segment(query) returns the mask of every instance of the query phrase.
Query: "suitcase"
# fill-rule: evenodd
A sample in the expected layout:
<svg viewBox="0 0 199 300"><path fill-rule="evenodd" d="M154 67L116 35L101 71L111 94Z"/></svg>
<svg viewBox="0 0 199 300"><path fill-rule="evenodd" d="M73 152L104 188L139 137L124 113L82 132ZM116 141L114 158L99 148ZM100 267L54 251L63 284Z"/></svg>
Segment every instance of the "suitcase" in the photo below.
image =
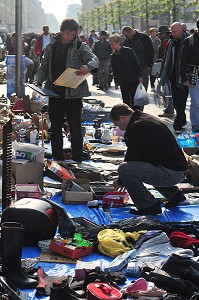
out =
<svg viewBox="0 0 199 300"><path fill-rule="evenodd" d="M104 283L100 282L96 282L88 284L87 289L87 300L110 300L114 299L116 300L123 299L122 294L119 290L109 284Z"/></svg>
<svg viewBox="0 0 199 300"><path fill-rule="evenodd" d="M38 241L49 239L52 239L55 235L57 229L58 223L58 217L56 212L53 208L51 204L45 201L39 199L29 198L24 198L17 201L10 206L4 209L2 213L1 222L17 222L23 225L25 230L24 239L24 246L36 246L38 243Z"/></svg>

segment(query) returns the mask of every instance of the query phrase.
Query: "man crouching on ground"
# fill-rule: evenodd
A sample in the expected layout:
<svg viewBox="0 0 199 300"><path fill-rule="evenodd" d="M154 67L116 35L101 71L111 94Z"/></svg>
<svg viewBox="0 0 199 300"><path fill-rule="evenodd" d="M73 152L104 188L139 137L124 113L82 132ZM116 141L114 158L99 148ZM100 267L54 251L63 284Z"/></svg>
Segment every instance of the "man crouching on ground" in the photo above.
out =
<svg viewBox="0 0 199 300"><path fill-rule="evenodd" d="M124 162L119 166L118 171L119 178L114 183L115 188L125 186L137 209L131 209L131 213L139 215L150 214L155 215L161 213L161 207L158 201L149 191L145 186L144 183L154 186L168 201L165 205L166 208L174 207L185 202L186 198L176 185L184 180L188 166L184 155L177 143L175 138L167 126L157 118L138 110L134 111L127 105L123 103L113 106L110 117L114 124L125 131L124 139L127 147L127 151L125 157Z"/></svg>

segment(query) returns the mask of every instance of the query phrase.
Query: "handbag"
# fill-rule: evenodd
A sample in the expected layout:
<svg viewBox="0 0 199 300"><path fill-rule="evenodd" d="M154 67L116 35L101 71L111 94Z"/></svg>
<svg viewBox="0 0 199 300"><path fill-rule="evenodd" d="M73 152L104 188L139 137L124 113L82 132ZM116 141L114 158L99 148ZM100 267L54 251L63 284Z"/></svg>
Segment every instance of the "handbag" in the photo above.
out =
<svg viewBox="0 0 199 300"><path fill-rule="evenodd" d="M100 282L96 282L88 284L87 289L87 295L86 299L89 300L97 300L101 299L106 300L111 300L113 299L118 300L123 299L123 294L117 289L109 284Z"/></svg>
<svg viewBox="0 0 199 300"><path fill-rule="evenodd" d="M163 61L159 61L154 63L153 64L151 71L151 75L154 76L158 76L160 73L162 62Z"/></svg>
<svg viewBox="0 0 199 300"><path fill-rule="evenodd" d="M147 94L146 90L143 84L141 83L139 83L136 90L133 103L134 106L143 106L149 104L149 98Z"/></svg>

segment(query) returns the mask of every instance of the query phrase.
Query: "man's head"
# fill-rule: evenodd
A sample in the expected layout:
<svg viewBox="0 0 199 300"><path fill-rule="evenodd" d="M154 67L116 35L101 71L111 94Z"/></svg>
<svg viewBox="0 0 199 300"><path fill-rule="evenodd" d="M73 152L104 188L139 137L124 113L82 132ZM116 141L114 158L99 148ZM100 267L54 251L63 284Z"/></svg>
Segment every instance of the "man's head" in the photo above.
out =
<svg viewBox="0 0 199 300"><path fill-rule="evenodd" d="M126 104L122 103L121 103L114 106L113 107L110 114L110 118L114 124L120 128L122 130L126 130L126 129L128 125L132 115L134 111Z"/></svg>
<svg viewBox="0 0 199 300"><path fill-rule="evenodd" d="M44 25L43 27L43 31L44 35L48 35L49 33L49 26L48 25Z"/></svg>
<svg viewBox="0 0 199 300"><path fill-rule="evenodd" d="M179 22L175 22L171 25L170 29L171 27L171 33L174 38L180 39L182 35L183 31L183 27L181 23Z"/></svg>
<svg viewBox="0 0 199 300"><path fill-rule="evenodd" d="M149 32L152 38L155 38L157 34L157 29L154 27L153 27L149 29Z"/></svg>
<svg viewBox="0 0 199 300"><path fill-rule="evenodd" d="M99 36L100 41L101 40L105 40L107 36L107 35L106 31L100 31Z"/></svg>
<svg viewBox="0 0 199 300"><path fill-rule="evenodd" d="M77 33L79 29L79 26L77 22L73 19L66 18L68 19L63 20L60 27L61 36L62 38L62 42L63 44L70 43L76 38Z"/></svg>
<svg viewBox="0 0 199 300"><path fill-rule="evenodd" d="M135 33L135 31L131 28L133 27L128 26L124 26L122 29L122 34L125 38L130 39L132 39Z"/></svg>
<svg viewBox="0 0 199 300"><path fill-rule="evenodd" d="M170 30L167 25L160 25L158 28L158 32L157 34L160 39L163 40L169 36L171 32L170 31Z"/></svg>
<svg viewBox="0 0 199 300"><path fill-rule="evenodd" d="M114 51L119 51L121 48L122 39L120 34L115 33L115 34L112 35L109 39L109 40L111 47Z"/></svg>

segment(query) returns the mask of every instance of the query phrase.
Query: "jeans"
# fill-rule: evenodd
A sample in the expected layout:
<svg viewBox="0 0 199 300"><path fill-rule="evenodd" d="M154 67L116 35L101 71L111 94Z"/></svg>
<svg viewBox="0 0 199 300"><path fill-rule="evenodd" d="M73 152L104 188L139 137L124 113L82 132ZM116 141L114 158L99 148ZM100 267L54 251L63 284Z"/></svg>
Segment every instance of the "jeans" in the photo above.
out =
<svg viewBox="0 0 199 300"><path fill-rule="evenodd" d="M73 160L81 159L82 155L82 151L83 139L81 129L81 120L82 100L81 98L75 99L53 98L49 98L49 116L51 123L51 136L52 154L55 159L60 160L64 160L63 151L63 141L62 128L64 123L64 119L65 115L66 115L71 135L71 140L72 156Z"/></svg>
<svg viewBox="0 0 199 300"><path fill-rule="evenodd" d="M99 72L99 76L98 80L99 86L104 87L106 85L108 85L109 81L109 71L110 59L105 59L107 60L99 60L99 64L98 68Z"/></svg>
<svg viewBox="0 0 199 300"><path fill-rule="evenodd" d="M191 99L190 110L190 117L192 129L192 131L199 131L199 76L198 76L196 85L190 85L189 87L189 91Z"/></svg>
<svg viewBox="0 0 199 300"><path fill-rule="evenodd" d="M131 198L138 210L147 208L157 203L157 199L153 196L143 183L149 184L156 188L165 198L170 199L174 197L178 193L179 189L175 184L182 182L185 178L185 171L176 171L168 169L160 165L156 166L150 163L145 162L133 161L127 161L129 162L124 162L119 166L118 171L119 177L123 184L126 188Z"/></svg>

